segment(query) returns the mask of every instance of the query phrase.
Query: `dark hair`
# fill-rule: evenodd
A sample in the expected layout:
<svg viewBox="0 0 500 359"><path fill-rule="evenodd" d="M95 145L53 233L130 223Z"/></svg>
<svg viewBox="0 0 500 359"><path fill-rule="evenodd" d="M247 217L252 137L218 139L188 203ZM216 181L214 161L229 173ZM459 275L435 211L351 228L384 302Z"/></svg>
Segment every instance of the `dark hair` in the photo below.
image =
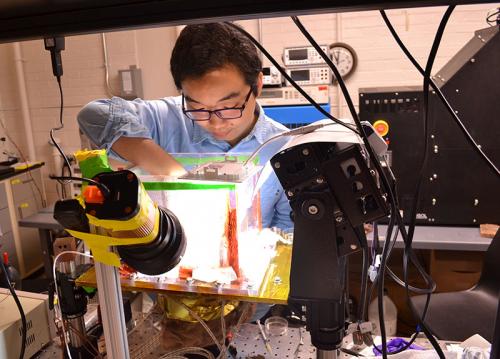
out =
<svg viewBox="0 0 500 359"><path fill-rule="evenodd" d="M175 85L180 89L182 81L188 78L200 77L213 70L219 69L230 64L235 66L242 74L247 84L251 86L255 85L258 75L262 68L262 63L256 48L249 39L235 29L224 23L207 23L186 26L181 32L175 44L171 57L170 66Z"/></svg>

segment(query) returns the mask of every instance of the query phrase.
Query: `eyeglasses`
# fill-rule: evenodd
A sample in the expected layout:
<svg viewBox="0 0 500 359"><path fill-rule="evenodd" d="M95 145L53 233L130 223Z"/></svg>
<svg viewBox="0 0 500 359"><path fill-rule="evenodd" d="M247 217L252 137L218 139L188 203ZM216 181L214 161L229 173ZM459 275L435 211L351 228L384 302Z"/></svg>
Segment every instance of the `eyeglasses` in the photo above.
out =
<svg viewBox="0 0 500 359"><path fill-rule="evenodd" d="M248 102L251 94L253 90L253 85L249 91L242 106L238 107L210 110L186 110L185 105L185 98L183 93L182 96L182 110L185 115L190 119L194 121L205 121L209 120L212 114L214 114L221 119L226 120L236 119L242 117L243 113Z"/></svg>

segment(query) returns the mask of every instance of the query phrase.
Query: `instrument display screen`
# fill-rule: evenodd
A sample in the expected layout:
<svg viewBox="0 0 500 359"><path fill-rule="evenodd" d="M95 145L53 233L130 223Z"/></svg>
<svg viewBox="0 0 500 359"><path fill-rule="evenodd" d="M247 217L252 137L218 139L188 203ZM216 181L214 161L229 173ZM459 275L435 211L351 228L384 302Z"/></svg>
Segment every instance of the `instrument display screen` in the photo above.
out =
<svg viewBox="0 0 500 359"><path fill-rule="evenodd" d="M308 52L307 49L290 49L289 52L289 59L292 60L307 60L308 56Z"/></svg>
<svg viewBox="0 0 500 359"><path fill-rule="evenodd" d="M308 70L293 70L289 72L293 80L298 81L309 81L310 79L310 71Z"/></svg>

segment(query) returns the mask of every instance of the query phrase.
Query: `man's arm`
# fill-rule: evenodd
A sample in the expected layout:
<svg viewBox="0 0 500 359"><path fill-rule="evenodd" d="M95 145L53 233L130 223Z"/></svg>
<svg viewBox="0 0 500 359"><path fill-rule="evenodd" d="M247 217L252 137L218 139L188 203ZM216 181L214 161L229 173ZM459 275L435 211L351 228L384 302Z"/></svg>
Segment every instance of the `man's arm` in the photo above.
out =
<svg viewBox="0 0 500 359"><path fill-rule="evenodd" d="M170 175L175 176L185 172L183 168L177 161L155 142L153 135L155 129L158 125L157 119L159 110L150 102L144 101L128 101L118 98L93 101L82 108L77 117L80 128L90 141L98 147L111 151L111 156L120 156L122 160L128 161L152 174ZM162 112L163 116L168 117L167 107Z"/></svg>
<svg viewBox="0 0 500 359"><path fill-rule="evenodd" d="M169 154L165 151L151 139L128 137L121 137L112 144L112 148L117 154L153 175L163 175L178 176L183 174L186 172L182 166Z"/></svg>

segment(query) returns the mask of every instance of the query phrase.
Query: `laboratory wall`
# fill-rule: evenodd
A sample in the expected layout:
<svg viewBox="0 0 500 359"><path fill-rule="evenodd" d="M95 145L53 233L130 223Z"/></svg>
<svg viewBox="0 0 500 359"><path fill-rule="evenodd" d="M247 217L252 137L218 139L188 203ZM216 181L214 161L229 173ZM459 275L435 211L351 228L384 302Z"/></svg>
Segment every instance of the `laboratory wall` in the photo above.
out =
<svg viewBox="0 0 500 359"><path fill-rule="evenodd" d="M404 55L390 34L378 11L368 11L306 16L300 16L301 21L318 43L327 45L337 42L346 43L354 49L358 58L358 66L346 82L349 91L356 105L358 101L358 89L365 87L412 85L422 85L421 77ZM389 18L403 41L420 64L424 67L439 23L446 7L429 7L425 8L387 10ZM447 25L433 68L434 74L473 36L474 31L488 26L485 20L488 10L494 8L496 4L484 4L480 5L468 5L456 7ZM307 45L307 41L288 17L262 19L262 30L261 41L275 58L281 58L284 46L294 46ZM339 92L338 86L331 86L330 99L333 114L340 117L350 117L346 104Z"/></svg>
<svg viewBox="0 0 500 359"><path fill-rule="evenodd" d="M161 27L149 29L124 31L107 33L105 37L108 61L109 87L106 83L106 74L103 39L101 34L66 37L66 48L62 53L64 72L62 79L64 95L64 129L55 134L67 154L81 148L76 116L81 107L93 99L107 97L119 93L118 70L123 70L134 64L141 69L144 98L150 99L177 94L169 69L170 52L181 27ZM51 67L49 54L44 48L42 39L13 44L0 44L0 138L5 137L6 132L24 154L28 157L29 143L33 138L35 157L29 160L45 161L44 175L60 171L60 160L49 142L48 132L59 123L59 91ZM300 16L305 26L320 44L343 42L354 48L358 58L358 65L352 76L348 78L347 84L356 105L359 87L410 85L419 85L423 81L394 42L377 11ZM420 63L424 66L437 27L445 8L440 6L427 8L390 10L388 14L400 35ZM458 6L448 24L434 67L434 74L473 36L474 31L487 26L485 19L487 13L495 4ZM307 45L306 41L288 17L241 21L240 24L261 41L274 57L280 59L285 46ZM349 117L345 102L339 94L338 86L333 85L329 87L332 113L340 117ZM45 184L49 204L58 197L54 182L46 179ZM0 151L18 152L10 140L0 141ZM26 132L23 118L31 124L32 131ZM19 46L19 52L17 57L15 46ZM0 152L0 161L6 157Z"/></svg>
<svg viewBox="0 0 500 359"><path fill-rule="evenodd" d="M56 140L60 143L66 153L71 153L81 148L79 131L76 119L76 115L83 106L94 99L119 95L119 81L118 70L128 69L132 64L142 69L144 97L149 99L172 95L177 93L169 72L169 60L171 51L177 35L175 26L159 28L107 33L105 37L107 50L109 77L109 87L106 83L106 73L104 57L103 38L101 34L97 34L67 37L65 41L65 49L62 53L63 68L62 85L64 96L63 129L55 133ZM61 160L54 147L49 142L49 130L59 125L59 113L60 99L58 86L52 71L49 52L45 50L42 39L14 44L0 44L0 120L6 127L0 126L0 138L7 134L13 139L0 142L0 152L7 151L20 155L11 143L16 142L24 158L46 162L43 170L48 203L53 203L58 197L58 189L55 182L48 179L48 174L61 172ZM35 158L30 158L28 146L29 136L24 132L21 96L25 96L35 151ZM14 46L20 46L21 58L16 60ZM25 91L21 91L19 85L20 77L24 77ZM22 63L22 76L16 69L16 61ZM0 160L5 159L7 155L0 153Z"/></svg>
<svg viewBox="0 0 500 359"><path fill-rule="evenodd" d="M17 143L21 149L27 149L27 144L23 136L24 129L20 117L20 108L18 92L18 84L16 80L14 48L11 44L2 44L0 47L0 160L6 159L8 153L16 154L16 150L13 143Z"/></svg>

